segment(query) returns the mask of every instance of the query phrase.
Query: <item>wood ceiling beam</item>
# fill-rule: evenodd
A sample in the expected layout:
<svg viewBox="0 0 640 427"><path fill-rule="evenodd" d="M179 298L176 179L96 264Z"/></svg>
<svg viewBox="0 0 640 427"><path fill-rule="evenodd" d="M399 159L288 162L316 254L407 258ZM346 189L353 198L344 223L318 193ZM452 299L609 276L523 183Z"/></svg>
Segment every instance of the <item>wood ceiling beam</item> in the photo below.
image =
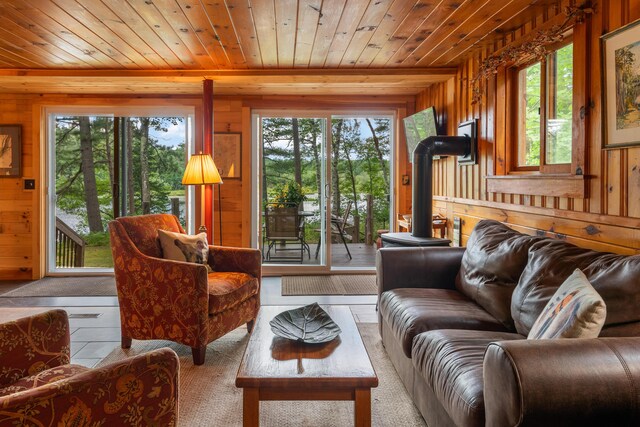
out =
<svg viewBox="0 0 640 427"><path fill-rule="evenodd" d="M230 70L122 70L68 69L0 69L0 76L31 77L126 77L151 77L155 78L164 77L206 78L244 77L295 77L302 78L367 77L413 77L418 79L427 77L444 78L455 75L458 67L431 67L429 68L401 68L379 69L256 69Z"/></svg>

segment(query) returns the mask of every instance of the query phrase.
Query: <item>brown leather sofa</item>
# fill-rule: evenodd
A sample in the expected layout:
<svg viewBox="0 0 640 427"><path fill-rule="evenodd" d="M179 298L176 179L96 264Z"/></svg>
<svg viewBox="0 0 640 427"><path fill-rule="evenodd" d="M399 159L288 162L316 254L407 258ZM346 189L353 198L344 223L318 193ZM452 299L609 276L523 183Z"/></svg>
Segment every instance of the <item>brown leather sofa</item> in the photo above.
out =
<svg viewBox="0 0 640 427"><path fill-rule="evenodd" d="M465 248L383 248L377 252L377 272L379 303L379 326L384 346L407 390L430 427L453 426L533 426L640 425L640 256L623 256L583 249L559 240L521 234L498 222L485 220L477 224ZM581 268L607 305L607 318L599 339L525 340L538 315L559 286L575 268Z"/></svg>

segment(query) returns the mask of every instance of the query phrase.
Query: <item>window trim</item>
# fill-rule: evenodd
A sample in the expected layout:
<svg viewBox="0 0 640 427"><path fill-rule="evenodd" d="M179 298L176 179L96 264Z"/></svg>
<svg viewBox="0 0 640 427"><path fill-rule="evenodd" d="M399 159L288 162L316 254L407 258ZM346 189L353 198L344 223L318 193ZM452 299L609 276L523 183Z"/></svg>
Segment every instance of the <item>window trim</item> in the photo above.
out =
<svg viewBox="0 0 640 427"><path fill-rule="evenodd" d="M538 172L541 174L571 174L571 163L553 164L546 164L546 151L548 120L548 112L550 95L549 86L549 77L553 61L549 61L549 57L560 49L573 43L573 38L569 34L566 39L549 47L550 52L543 60L535 60L510 68L508 72L513 74L509 82L514 86L511 90L514 96L512 100L513 104L516 108L511 108L511 120L514 124L512 128L512 143L510 148L512 152L510 166L510 172ZM541 67L540 104L540 162L539 166L523 166L519 165L520 135L521 130L519 124L519 112L522 107L521 86L523 82L522 71L539 62ZM572 137L572 157L573 155L574 147L573 134ZM575 117L575 110L571 114Z"/></svg>
<svg viewBox="0 0 640 427"><path fill-rule="evenodd" d="M510 67L505 66L498 69L495 80L495 106L496 136L494 148L494 158L493 175L486 175L488 193L496 193L577 198L584 198L586 194L587 174L585 161L587 116L587 108L589 101L590 86L587 77L589 48L586 22L574 25L572 38L574 46L573 53L574 70L573 79L574 83L572 133L572 161L568 172L552 174L538 171L513 171L513 148L514 127L512 111L517 94L513 89L513 74Z"/></svg>

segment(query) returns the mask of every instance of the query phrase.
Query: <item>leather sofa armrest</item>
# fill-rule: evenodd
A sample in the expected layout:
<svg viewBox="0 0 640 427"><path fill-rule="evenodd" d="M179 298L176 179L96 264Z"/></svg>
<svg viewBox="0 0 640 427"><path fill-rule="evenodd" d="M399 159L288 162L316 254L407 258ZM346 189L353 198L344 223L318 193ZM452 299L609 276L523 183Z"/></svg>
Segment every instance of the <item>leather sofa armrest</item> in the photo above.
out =
<svg viewBox="0 0 640 427"><path fill-rule="evenodd" d="M122 360L57 381L28 390L0 397L0 409L2 413L0 425L14 425L20 421L35 425L26 414L32 413L37 407L37 425L143 425L176 426L178 414L178 382L179 360L175 352L167 347Z"/></svg>
<svg viewBox="0 0 640 427"><path fill-rule="evenodd" d="M640 425L640 413L637 407L640 384L640 337L623 338L527 340L491 343L486 350L483 367L486 425L498 427L505 426L528 426L532 425L569 426Z"/></svg>
<svg viewBox="0 0 640 427"><path fill-rule="evenodd" d="M455 289L455 278L458 273L465 248L449 247L451 248L440 247L436 248L383 248L377 251L376 259L378 295L389 290L399 288L428 288Z"/></svg>

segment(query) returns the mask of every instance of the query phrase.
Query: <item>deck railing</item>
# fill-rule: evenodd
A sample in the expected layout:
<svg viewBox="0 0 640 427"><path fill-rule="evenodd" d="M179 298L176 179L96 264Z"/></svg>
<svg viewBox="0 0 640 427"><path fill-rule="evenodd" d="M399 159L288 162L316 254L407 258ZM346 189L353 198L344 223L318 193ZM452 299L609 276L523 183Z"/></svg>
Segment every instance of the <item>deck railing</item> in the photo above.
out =
<svg viewBox="0 0 640 427"><path fill-rule="evenodd" d="M84 267L84 255L86 243L81 236L60 219L56 216L56 266L64 268L79 267Z"/></svg>

